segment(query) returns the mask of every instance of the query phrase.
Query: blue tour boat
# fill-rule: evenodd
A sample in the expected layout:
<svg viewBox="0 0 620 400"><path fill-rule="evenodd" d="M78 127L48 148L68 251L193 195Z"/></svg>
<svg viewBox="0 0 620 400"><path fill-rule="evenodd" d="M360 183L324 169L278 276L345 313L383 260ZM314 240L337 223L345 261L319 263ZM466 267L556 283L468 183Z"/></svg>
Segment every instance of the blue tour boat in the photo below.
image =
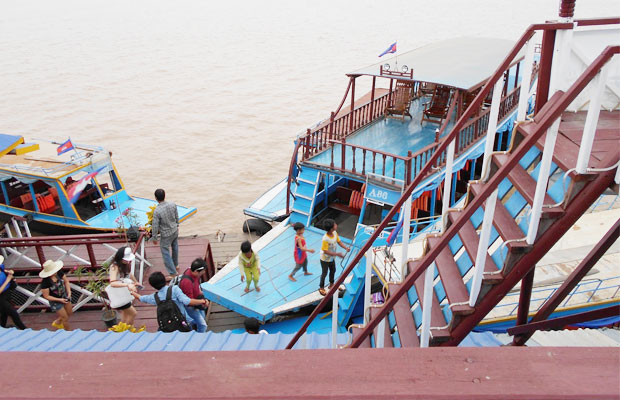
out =
<svg viewBox="0 0 620 400"><path fill-rule="evenodd" d="M14 216L27 218L34 229L40 232L52 234L102 232L128 228L132 225L145 226L148 220L147 213L157 203L153 200L135 197L129 195L111 159L111 153L102 147L73 143L69 140L61 144L42 140L25 142L23 136L0 134L0 213L6 217ZM196 208L178 206L179 221L183 221L196 213ZM76 191L74 186L82 184L82 191ZM77 192L73 203L69 193Z"/></svg>

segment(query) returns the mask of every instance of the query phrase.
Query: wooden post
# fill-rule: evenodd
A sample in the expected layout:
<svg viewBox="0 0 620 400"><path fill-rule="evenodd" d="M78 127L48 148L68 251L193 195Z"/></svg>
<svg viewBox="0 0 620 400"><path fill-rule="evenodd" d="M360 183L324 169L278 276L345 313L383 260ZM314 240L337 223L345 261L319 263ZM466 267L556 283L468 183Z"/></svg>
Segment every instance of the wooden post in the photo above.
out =
<svg viewBox="0 0 620 400"><path fill-rule="evenodd" d="M354 121L353 115L355 99L355 77L351 77L352 86L351 91L351 101L350 105L349 122L349 129L348 133L352 132L353 130L353 119Z"/></svg>
<svg viewBox="0 0 620 400"><path fill-rule="evenodd" d="M541 53L540 66L538 74L538 81L536 95L535 113L538 113L543 106L548 100L552 61L556 34L556 30L545 30L543 33Z"/></svg>
<svg viewBox="0 0 620 400"><path fill-rule="evenodd" d="M374 111L375 112L374 108L375 92L376 78L377 77L373 76L372 81L371 97L370 104L370 120L372 121L375 117Z"/></svg>
<svg viewBox="0 0 620 400"><path fill-rule="evenodd" d="M94 251L91 243L87 243L86 245L90 263L92 268L96 268L97 267L97 263Z"/></svg>
<svg viewBox="0 0 620 400"><path fill-rule="evenodd" d="M341 141L341 170L344 171L345 169L345 151L346 153L345 145L345 141L343 138Z"/></svg>

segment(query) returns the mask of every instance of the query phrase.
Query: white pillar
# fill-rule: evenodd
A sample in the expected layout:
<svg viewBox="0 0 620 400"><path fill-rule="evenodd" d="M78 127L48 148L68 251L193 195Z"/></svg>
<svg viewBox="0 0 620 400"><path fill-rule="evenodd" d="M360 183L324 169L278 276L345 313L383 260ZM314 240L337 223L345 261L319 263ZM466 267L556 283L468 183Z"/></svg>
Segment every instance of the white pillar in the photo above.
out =
<svg viewBox="0 0 620 400"><path fill-rule="evenodd" d="M432 303L433 285L435 265L433 261L425 271L424 286L424 293L422 301L423 310L422 325L420 344L421 347L428 347L430 339L431 311L432 313Z"/></svg>
<svg viewBox="0 0 620 400"><path fill-rule="evenodd" d="M597 125L600 113L601 103L609 70L608 65L605 65L593 80L590 99L589 107L586 119L576 167L576 172L580 174L586 173L587 169Z"/></svg>
<svg viewBox="0 0 620 400"><path fill-rule="evenodd" d="M377 335L375 338L375 348L384 348L385 330L386 317L384 317L379 323L377 326Z"/></svg>
<svg viewBox="0 0 620 400"><path fill-rule="evenodd" d="M447 224L447 215L450 205L451 193L452 175L453 163L455 151L455 139L450 142L447 149L445 176L442 203L442 232L445 231Z"/></svg>
<svg viewBox="0 0 620 400"><path fill-rule="evenodd" d="M371 295L371 277L373 260L372 257L373 254L372 249L369 249L366 254L366 269L365 276L364 299L364 324L368 324L369 320L369 311Z"/></svg>
<svg viewBox="0 0 620 400"><path fill-rule="evenodd" d="M566 90L569 86L570 83L567 78L567 69L566 67L569 62L569 56L571 52L571 48L573 35L573 29L557 30L552 63L550 80L549 97L550 97L558 90Z"/></svg>
<svg viewBox="0 0 620 400"><path fill-rule="evenodd" d="M488 254L487 249L488 249L492 225L498 194L497 188L486 200L484 217L483 218L482 230L480 235L479 244L476 257L474 274L472 278L472 284L470 292L469 305L474 308L480 290L485 266L486 259Z"/></svg>
<svg viewBox="0 0 620 400"><path fill-rule="evenodd" d="M539 223L542 212L542 207L546 193L551 163L560 122L560 118L558 118L547 131L545 141L542 159L540 163L539 174L531 212L531 216L526 240L529 245L533 244L538 232Z"/></svg>
<svg viewBox="0 0 620 400"><path fill-rule="evenodd" d="M494 86L492 98L491 109L489 116L488 126L486 138L484 158L483 157L482 175L481 179L485 181L488 179L490 169L489 166L493 149L497 127L497 123L499 111L499 107L501 100L501 96L504 84L504 80L500 78L495 84Z"/></svg>
<svg viewBox="0 0 620 400"><path fill-rule="evenodd" d="M517 116L517 121L525 121L528 106L528 102L533 66L534 48L535 46L533 37L527 42L525 58L523 62L521 85Z"/></svg>
<svg viewBox="0 0 620 400"><path fill-rule="evenodd" d="M403 220L401 250L401 260L400 279L403 280L406 274L407 263L408 257L408 249L410 234L411 213L411 209L412 201L410 195L405 202L401 210L403 214Z"/></svg>
<svg viewBox="0 0 620 400"><path fill-rule="evenodd" d="M337 289L332 297L332 347L333 349L337 348L337 344L338 322L338 291Z"/></svg>

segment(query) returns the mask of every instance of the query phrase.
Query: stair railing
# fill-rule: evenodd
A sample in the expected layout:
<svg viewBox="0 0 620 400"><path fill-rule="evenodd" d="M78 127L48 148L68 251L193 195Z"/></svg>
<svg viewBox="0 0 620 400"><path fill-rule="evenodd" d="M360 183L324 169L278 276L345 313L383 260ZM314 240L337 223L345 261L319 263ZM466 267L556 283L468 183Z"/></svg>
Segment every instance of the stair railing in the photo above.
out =
<svg viewBox="0 0 620 400"><path fill-rule="evenodd" d="M573 24L546 23L548 24L531 25L513 47L509 54L480 91L463 114L458 120L455 125L413 180L407 187L398 202L393 206L377 229L372 235L367 243L337 280L340 285L346 277L365 254L382 231L392 219L413 191L421 182L423 177L430 171L440 156L454 140L461 129L479 107L490 92L492 86L503 76L504 72L510 65L525 43L533 37L536 30L545 29L555 29L559 28L570 29ZM328 296L333 295L334 288L332 288L327 295L314 310L288 345L287 349L292 348L316 316L326 305ZM362 342L358 339L353 341L352 346L357 347ZM374 330L376 318L368 323ZM380 312L382 320L386 313L384 308ZM402 295L402 285L398 292ZM424 269L429 265L423 263ZM419 268L421 274L423 269Z"/></svg>
<svg viewBox="0 0 620 400"><path fill-rule="evenodd" d="M366 244L338 279L336 284L314 310L287 346L287 350L292 348L316 316L324 307L337 286L341 283L365 254L382 231L411 194L448 146L455 138L465 123L479 107L490 91L492 86L502 77L504 72L522 48L533 36L537 30L571 29L573 25L568 23L547 23L531 25L521 37L507 56L475 98L433 155L420 172L407 187L400 199L393 207L373 234ZM475 198L473 204L445 233L440 241L440 245L432 249L417 267L405 280L403 284L379 311L377 317L371 320L358 337L353 340L351 347L358 347L361 343L384 317L394 304L426 269L448 242L465 223L474 211L481 205L483 200L491 194L490 188L494 189L514 166L527 150L522 143L516 151L521 153L506 164L494 176L479 196ZM563 96L571 101L585 86L589 80L582 75L569 91L571 96ZM613 51L608 48L585 72L592 71L595 67L603 65L611 56ZM553 110L555 114L561 113L570 104L563 100L561 110L556 106ZM534 135L524 142L534 143L532 137L542 135L542 127ZM547 119L540 124L546 129L551 122Z"/></svg>
<svg viewBox="0 0 620 400"><path fill-rule="evenodd" d="M433 262L442 250L474 213L491 194L519 161L570 104L592 79L603 66L616 54L620 54L620 46L608 46L582 74L565 93L558 91L549 102L550 106L538 122L537 127L513 152L509 160L491 177L478 196L474 198L462 212L459 217L442 236L440 241L433 247L410 273L397 291L393 293L376 315L352 342L350 347L358 347L362 342L393 307L398 300Z"/></svg>
<svg viewBox="0 0 620 400"><path fill-rule="evenodd" d="M289 171L287 181L286 204L286 214L289 215L290 211L291 184L294 178L293 177L294 169L297 162L298 152L301 146L301 140L298 139L296 142L293 154L290 163L289 167Z"/></svg>

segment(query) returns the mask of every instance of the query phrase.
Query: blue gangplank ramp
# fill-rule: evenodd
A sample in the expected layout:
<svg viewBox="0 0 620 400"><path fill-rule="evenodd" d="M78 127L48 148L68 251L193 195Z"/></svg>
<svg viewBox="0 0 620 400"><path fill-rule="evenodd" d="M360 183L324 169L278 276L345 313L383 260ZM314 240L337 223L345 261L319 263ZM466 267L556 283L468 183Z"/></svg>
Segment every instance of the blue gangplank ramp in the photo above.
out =
<svg viewBox="0 0 620 400"><path fill-rule="evenodd" d="M321 270L319 259L321 241L325 231L312 227L307 227L304 234L307 248L316 250L314 254L308 252L308 269L313 275L305 276L301 270L295 274L296 282L289 281L288 276L294 267L294 261L293 254L295 233L291 226L287 226L285 230L274 238L262 248L257 251L261 261L260 292L255 291L253 283L249 293L244 292L245 282L241 282L239 268L234 268L225 276L214 283L203 283L201 287L206 298L245 316L257 318L261 321L266 321L274 317L274 308L283 307L309 294L317 294L316 298L309 300L308 304L318 301L321 297L318 293ZM337 258L336 263L336 278L342 273L341 259ZM298 308L300 304L291 304L290 309ZM340 237L343 242L349 244L350 240ZM329 283L326 277L325 286Z"/></svg>

